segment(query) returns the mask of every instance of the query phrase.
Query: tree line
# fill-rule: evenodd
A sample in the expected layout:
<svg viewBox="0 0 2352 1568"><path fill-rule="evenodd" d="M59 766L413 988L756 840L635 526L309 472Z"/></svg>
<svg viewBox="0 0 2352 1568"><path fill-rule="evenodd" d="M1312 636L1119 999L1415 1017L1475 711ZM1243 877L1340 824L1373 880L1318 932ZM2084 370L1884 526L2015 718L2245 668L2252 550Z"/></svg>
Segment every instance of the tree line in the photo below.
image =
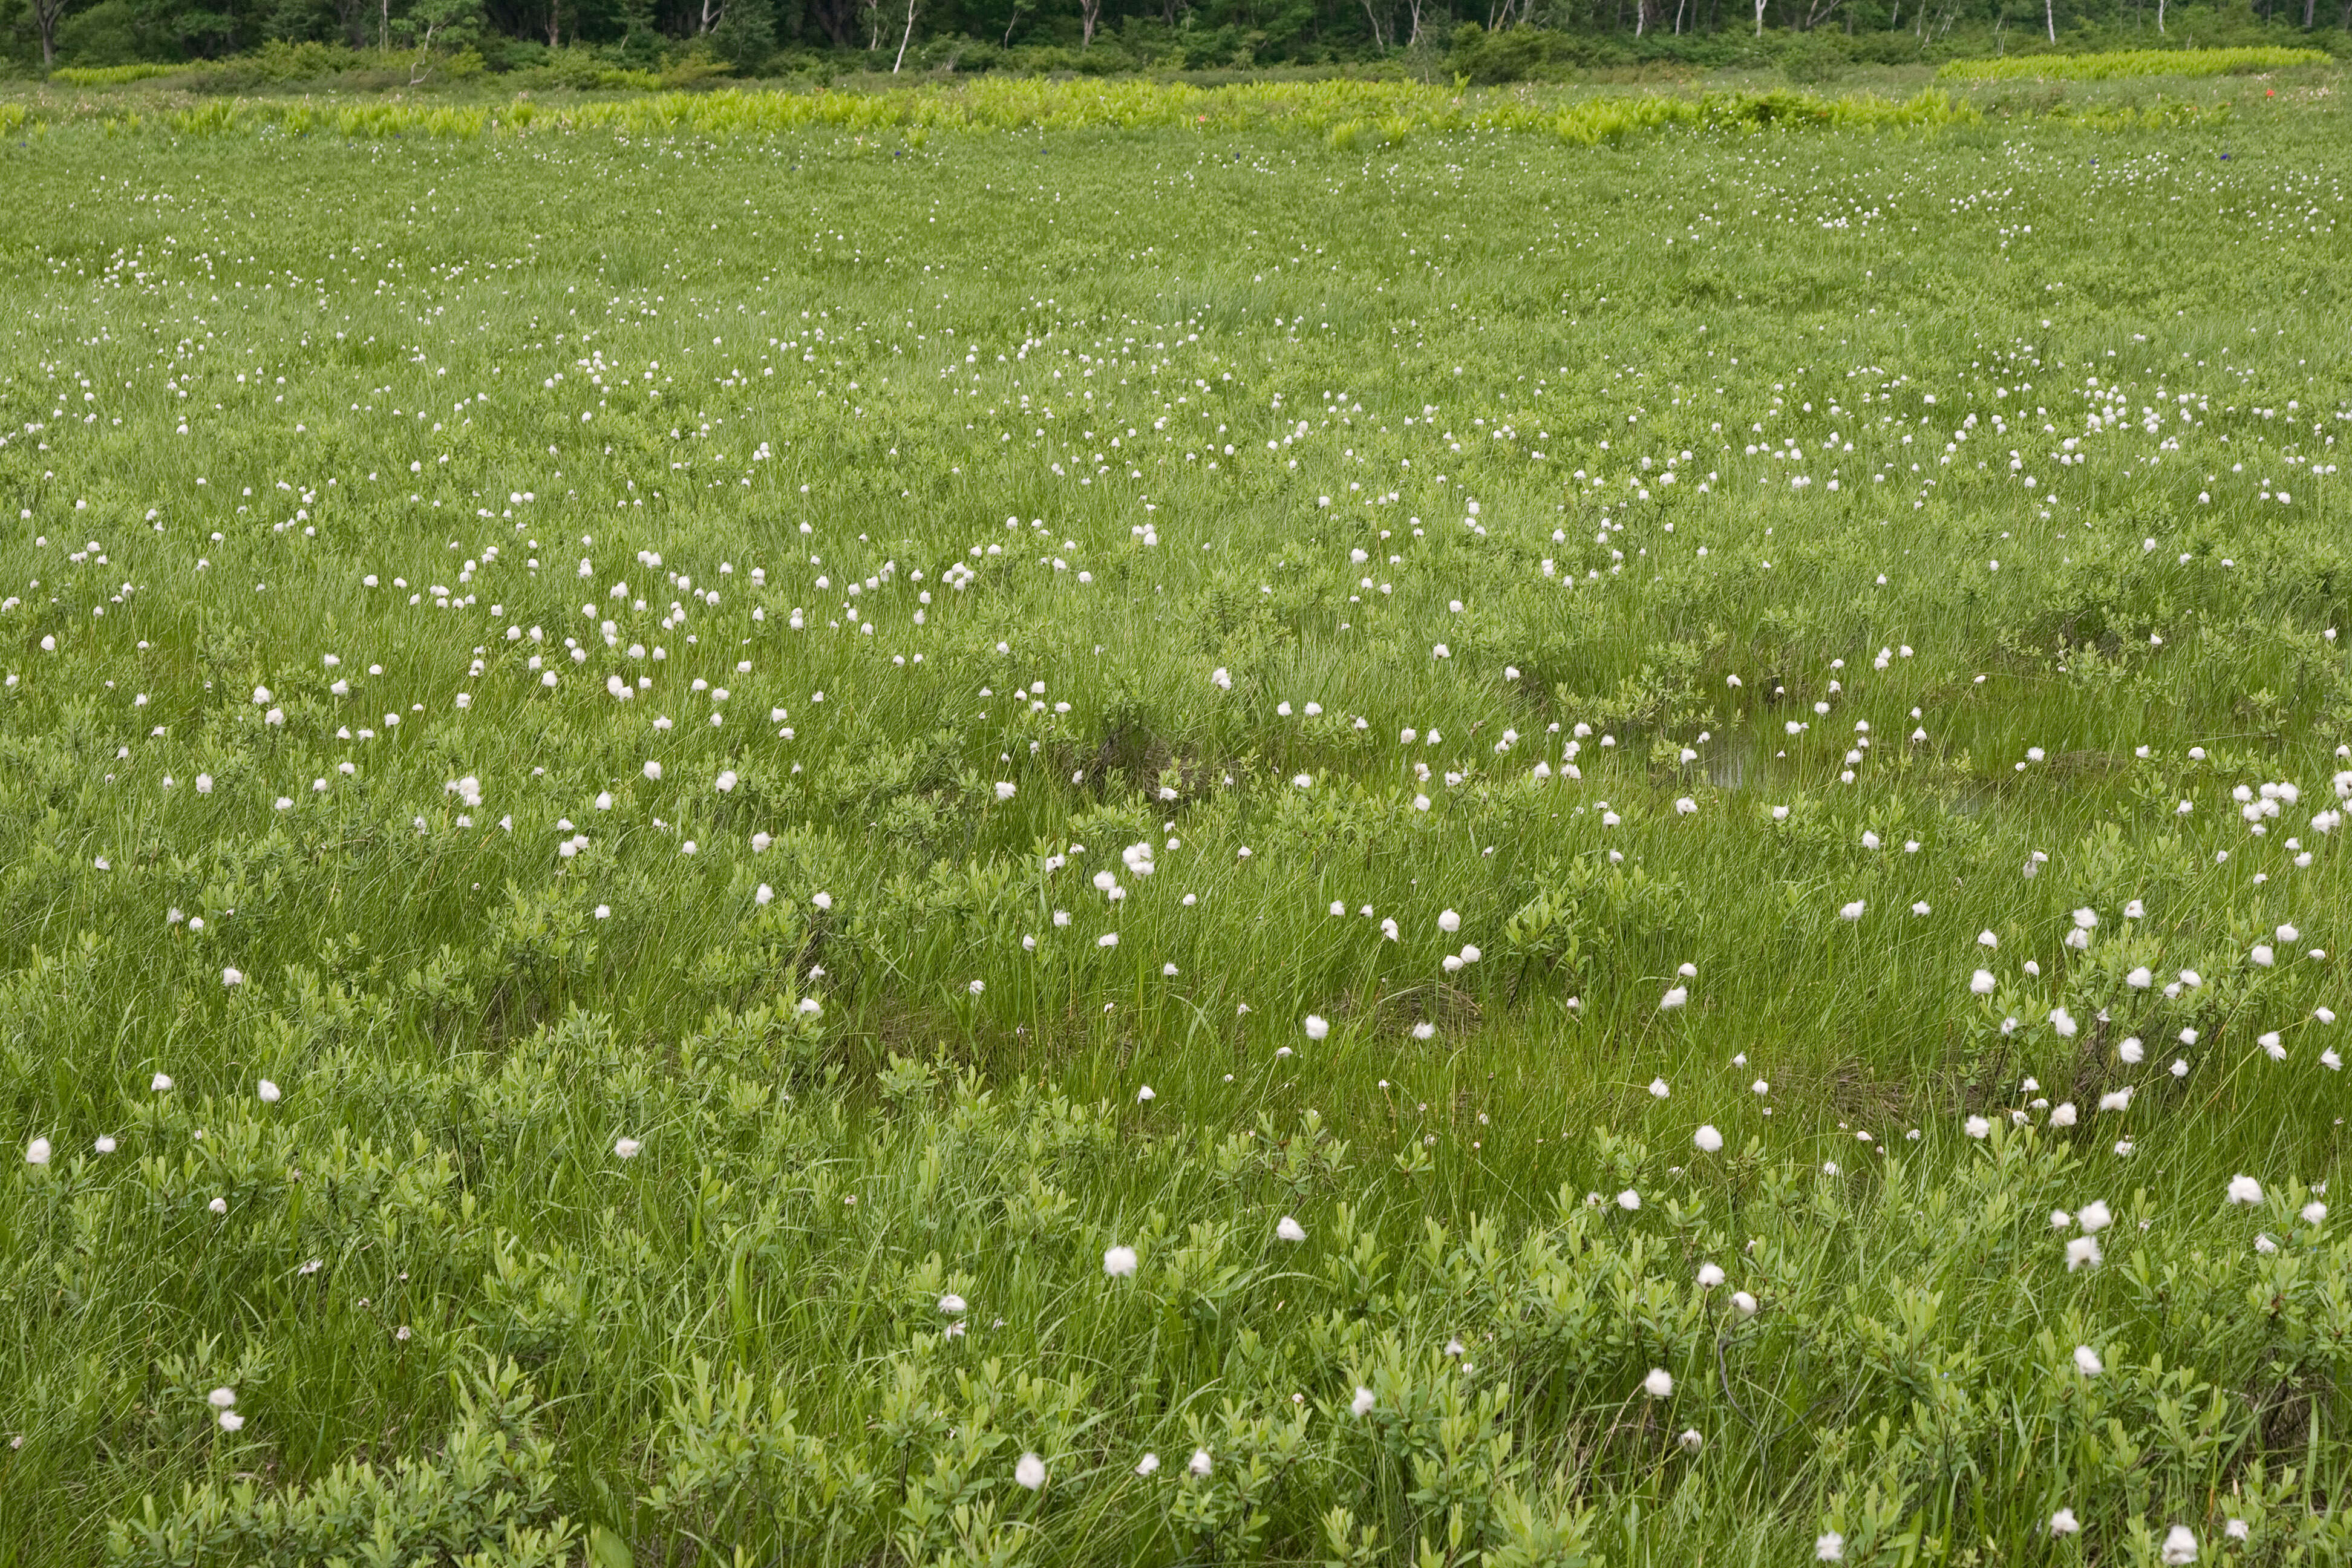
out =
<svg viewBox="0 0 2352 1568"><path fill-rule="evenodd" d="M2281 42L2296 34L2340 54L2352 53L2352 0L2231 0L2221 5L2138 0L0 0L0 34L18 69L243 58L261 81L400 73L403 57L438 55L445 76L521 70L551 85L600 86L615 70L698 76L820 75L849 72L1220 70L1401 61L1424 71L1496 81L1666 60L1696 68L1775 63L1801 79L1828 79L1844 67L2053 47L2118 47Z"/></svg>

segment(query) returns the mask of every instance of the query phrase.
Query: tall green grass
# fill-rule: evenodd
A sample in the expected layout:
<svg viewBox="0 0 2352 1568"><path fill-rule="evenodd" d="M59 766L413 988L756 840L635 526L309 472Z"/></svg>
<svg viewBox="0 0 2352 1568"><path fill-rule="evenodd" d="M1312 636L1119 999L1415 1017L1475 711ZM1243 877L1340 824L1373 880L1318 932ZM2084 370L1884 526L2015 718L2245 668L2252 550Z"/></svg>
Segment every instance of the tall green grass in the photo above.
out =
<svg viewBox="0 0 2352 1568"><path fill-rule="evenodd" d="M1451 95L1224 99L1230 129L1083 120L1104 99L1033 89L1003 115L1068 114L1072 135L944 133L997 100L908 94L941 128L816 122L700 136L681 121L353 121L319 104L310 136L225 100L179 134L62 117L0 153L0 1551L14 1563L1545 1563L2158 1562L2184 1529L2205 1563L2320 1563L2346 1554L2351 1257L2340 1221L2352 595L2342 563L2352 411L2338 108L2249 113L2229 135L2117 116L2095 145L2043 119L1894 135L1804 98L1640 110L1513 108L1474 97L1443 134L1386 134Z"/></svg>

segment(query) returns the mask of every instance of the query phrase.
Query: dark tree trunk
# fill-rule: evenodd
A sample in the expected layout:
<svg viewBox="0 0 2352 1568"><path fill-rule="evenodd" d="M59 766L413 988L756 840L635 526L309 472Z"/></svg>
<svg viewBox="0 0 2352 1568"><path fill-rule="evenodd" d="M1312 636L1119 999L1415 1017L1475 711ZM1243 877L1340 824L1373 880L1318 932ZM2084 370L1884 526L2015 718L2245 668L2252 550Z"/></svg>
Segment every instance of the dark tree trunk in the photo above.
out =
<svg viewBox="0 0 2352 1568"><path fill-rule="evenodd" d="M856 31L855 0L810 0L808 11L822 27L835 47L845 48L851 47Z"/></svg>

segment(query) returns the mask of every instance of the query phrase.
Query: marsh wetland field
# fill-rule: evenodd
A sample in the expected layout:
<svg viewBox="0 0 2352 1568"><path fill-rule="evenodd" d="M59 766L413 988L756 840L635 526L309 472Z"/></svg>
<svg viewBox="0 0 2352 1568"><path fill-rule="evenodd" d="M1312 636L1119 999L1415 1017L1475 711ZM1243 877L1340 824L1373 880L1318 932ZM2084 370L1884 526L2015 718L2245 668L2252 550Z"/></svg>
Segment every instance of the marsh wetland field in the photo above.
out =
<svg viewBox="0 0 2352 1568"><path fill-rule="evenodd" d="M2352 758L2352 148L2339 71L1829 100L1790 91L1574 96L1351 83L1215 89L1077 83L483 106L119 98L0 108L0 1564L2326 1564L2352 1553L2352 1234L2330 1212L2346 1148Z"/></svg>

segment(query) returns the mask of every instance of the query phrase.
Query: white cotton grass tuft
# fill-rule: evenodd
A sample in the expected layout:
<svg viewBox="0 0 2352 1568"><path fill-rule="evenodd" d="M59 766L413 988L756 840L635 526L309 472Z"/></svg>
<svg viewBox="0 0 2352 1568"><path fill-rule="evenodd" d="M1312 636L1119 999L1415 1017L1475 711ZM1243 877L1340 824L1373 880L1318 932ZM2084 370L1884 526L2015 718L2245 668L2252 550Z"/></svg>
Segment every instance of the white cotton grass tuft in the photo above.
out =
<svg viewBox="0 0 2352 1568"><path fill-rule="evenodd" d="M2242 1173L2233 1176L2229 1183L2226 1191L2226 1201L2232 1205L2254 1205L2263 1202L2263 1191L2258 1179Z"/></svg>
<svg viewBox="0 0 2352 1568"><path fill-rule="evenodd" d="M2104 1373L2104 1363L2095 1349L2086 1345L2078 1345L2073 1354L2073 1360L2078 1371L2084 1376L2098 1376Z"/></svg>
<svg viewBox="0 0 2352 1568"><path fill-rule="evenodd" d="M1817 1535L1815 1545L1816 1560L1822 1562L1843 1562L1844 1555L1844 1541L1843 1536L1834 1530Z"/></svg>
<svg viewBox="0 0 2352 1568"><path fill-rule="evenodd" d="M2199 1546L2194 1531L2185 1525L2173 1525L2168 1531L2161 1545L2159 1561L2168 1568L2186 1568L2198 1561Z"/></svg>
<svg viewBox="0 0 2352 1568"><path fill-rule="evenodd" d="M1297 1243L1303 1242L1307 1237L1307 1233L1302 1226L1291 1215L1283 1215L1277 1223L1276 1229L1276 1236L1285 1242Z"/></svg>
<svg viewBox="0 0 2352 1568"><path fill-rule="evenodd" d="M1375 1406L1375 1396L1370 1388L1360 1385L1355 1389L1349 1406L1351 1414L1360 1418L1370 1414Z"/></svg>
<svg viewBox="0 0 2352 1568"><path fill-rule="evenodd" d="M267 1078L257 1080L257 1096L263 1103L273 1104L278 1103L282 1098L282 1092L278 1085Z"/></svg>
<svg viewBox="0 0 2352 1568"><path fill-rule="evenodd" d="M1661 1368L1654 1368L1645 1375L1643 1384L1643 1392L1650 1397L1655 1399L1665 1399L1671 1396L1674 1387L1674 1380L1670 1373Z"/></svg>
<svg viewBox="0 0 2352 1568"><path fill-rule="evenodd" d="M633 1160L641 1151L643 1146L641 1141L634 1138L623 1137L618 1139L614 1146L614 1153L623 1161Z"/></svg>
<svg viewBox="0 0 2352 1568"><path fill-rule="evenodd" d="M1149 1477L1156 1473L1160 1468L1160 1461L1157 1453L1146 1451L1134 1468L1134 1474L1142 1477Z"/></svg>
<svg viewBox="0 0 2352 1568"><path fill-rule="evenodd" d="M1013 1477L1019 1485L1033 1491L1042 1489L1046 1478L1045 1466L1041 1458L1033 1452L1024 1452L1016 1462Z"/></svg>
<svg viewBox="0 0 2352 1568"><path fill-rule="evenodd" d="M1724 1137L1713 1124L1703 1124L1694 1135L1694 1144L1701 1152L1713 1153L1719 1152L1724 1147Z"/></svg>
<svg viewBox="0 0 2352 1568"><path fill-rule="evenodd" d="M1328 1037L1330 1028L1328 1021L1320 1016L1309 1014L1304 1019L1304 1031L1307 1038L1314 1041L1320 1041Z"/></svg>
<svg viewBox="0 0 2352 1568"><path fill-rule="evenodd" d="M2048 1524L2048 1531L2053 1537L2078 1534L2081 1527L2073 1509L2062 1507L2052 1515Z"/></svg>
<svg viewBox="0 0 2352 1568"><path fill-rule="evenodd" d="M1102 1261L1105 1273L1108 1278L1130 1278L1136 1274L1138 1267L1138 1254L1132 1247L1114 1246L1104 1251Z"/></svg>
<svg viewBox="0 0 2352 1568"><path fill-rule="evenodd" d="M36 1137L27 1144L25 1155L26 1163L37 1166L44 1166L50 1163L53 1152L50 1141L45 1137Z"/></svg>

